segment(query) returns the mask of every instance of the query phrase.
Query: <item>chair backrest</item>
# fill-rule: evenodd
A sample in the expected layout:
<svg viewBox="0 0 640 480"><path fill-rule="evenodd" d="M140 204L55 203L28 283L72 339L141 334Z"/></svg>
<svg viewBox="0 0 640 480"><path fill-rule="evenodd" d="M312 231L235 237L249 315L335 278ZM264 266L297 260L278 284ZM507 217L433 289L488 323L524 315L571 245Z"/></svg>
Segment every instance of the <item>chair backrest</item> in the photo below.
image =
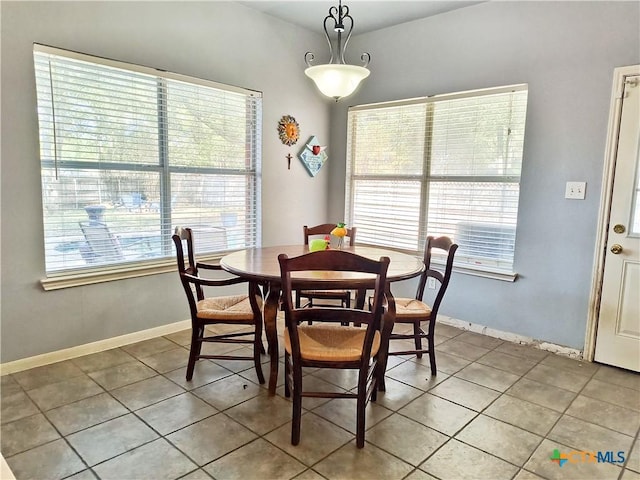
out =
<svg viewBox="0 0 640 480"><path fill-rule="evenodd" d="M435 299L432 306L432 314L436 314L449 284L452 272L454 258L458 245L454 243L449 237L443 236L437 238L430 236L426 239L424 254L424 261L425 269L421 275L416 294L416 299L422 300L427 282L429 278L435 278L439 283ZM446 255L446 263L443 271L435 270L432 265L432 254L434 249L443 251Z"/></svg>
<svg viewBox="0 0 640 480"><path fill-rule="evenodd" d="M195 299L193 296L192 284L194 285L196 295L198 301L204 299L204 292L201 285L190 281L189 276L198 277L198 270L193 247L193 233L191 228L179 226L175 228L175 232L172 237L176 250L176 256L178 271L192 311L196 311ZM187 260L185 264L184 246L186 246Z"/></svg>
<svg viewBox="0 0 640 480"><path fill-rule="evenodd" d="M387 272L390 261L388 257L382 257L377 261L348 252L337 250L324 250L290 258L285 254L280 254L278 258L280 265L283 308L293 351L299 353L299 340L296 326L305 321L367 324L367 330L362 360L368 362L375 330L380 328L384 299ZM317 279L313 279L313 275L304 275L304 281L292 272L328 272L326 271L345 272L355 272L359 274L375 275L375 281L372 306L371 310L360 310L331 306L317 306L302 308L295 308L292 293L294 289L357 288L359 285L327 284L326 276L317 275Z"/></svg>
<svg viewBox="0 0 640 480"><path fill-rule="evenodd" d="M310 227L305 225L303 228L304 241L304 245L309 245L309 236L325 235L329 235L336 226L336 224L327 223ZM347 245L350 246L354 245L356 236L357 227L347 228L347 235L348 241Z"/></svg>
<svg viewBox="0 0 640 480"><path fill-rule="evenodd" d="M205 293L203 287L222 287L246 282L246 280L236 276L229 278L219 279L207 278L203 276L199 276L199 269L206 270L222 270L219 265L208 264L196 261L195 257L194 240L193 230L188 227L183 227L177 226L172 237L176 250L176 258L179 275L188 300L193 320L197 317L197 301L205 299ZM260 316L260 306L257 299L260 295L258 285L254 282L249 282L249 298L254 315ZM186 262L185 259L185 245L186 247Z"/></svg>
<svg viewBox="0 0 640 480"><path fill-rule="evenodd" d="M104 223L92 221L81 221L79 224L87 243L87 247L88 251L86 252L87 260L93 263L104 261L124 260L124 255L117 239L111 232L108 226Z"/></svg>

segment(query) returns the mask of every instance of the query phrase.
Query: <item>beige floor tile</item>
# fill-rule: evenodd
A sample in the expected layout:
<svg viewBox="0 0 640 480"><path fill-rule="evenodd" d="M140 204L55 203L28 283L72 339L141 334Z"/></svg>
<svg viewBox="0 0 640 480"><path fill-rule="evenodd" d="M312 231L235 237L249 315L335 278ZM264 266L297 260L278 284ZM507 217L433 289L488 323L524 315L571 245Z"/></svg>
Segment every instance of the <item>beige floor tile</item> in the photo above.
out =
<svg viewBox="0 0 640 480"><path fill-rule="evenodd" d="M92 466L126 452L158 438L158 434L133 414L128 414L76 433L66 438L88 465Z"/></svg>
<svg viewBox="0 0 640 480"><path fill-rule="evenodd" d="M261 435L277 428L291 420L292 412L291 403L279 396L270 396L261 394L235 406L225 411L225 413L238 422L253 431Z"/></svg>
<svg viewBox="0 0 640 480"><path fill-rule="evenodd" d="M121 347L121 349L125 351L134 357L138 358L138 359L176 348L174 343L163 337L154 338Z"/></svg>
<svg viewBox="0 0 640 480"><path fill-rule="evenodd" d="M616 452L620 451L629 452L633 442L633 437L622 434L564 414L556 424L547 437L549 439L571 447L577 450L590 451L612 451Z"/></svg>
<svg viewBox="0 0 640 480"><path fill-rule="evenodd" d="M181 429L167 436L170 442L197 464L201 466L219 458L232 451L256 439L257 435L224 414L217 414Z"/></svg>
<svg viewBox="0 0 640 480"><path fill-rule="evenodd" d="M541 360L540 364L560 369L571 373L575 375L590 377L600 368L598 364L574 359L557 355L549 355L542 360Z"/></svg>
<svg viewBox="0 0 640 480"><path fill-rule="evenodd" d="M486 348L472 345L464 342L458 341L458 336L441 344L436 347L436 352L442 352L454 355L473 361L478 359L489 352L491 350Z"/></svg>
<svg viewBox="0 0 640 480"><path fill-rule="evenodd" d="M636 390L605 382L593 378L585 387L581 393L586 396L607 402L626 408L638 411L640 412L640 396Z"/></svg>
<svg viewBox="0 0 640 480"><path fill-rule="evenodd" d="M563 412L575 398L576 393L538 382L522 378L506 391L507 394L548 408L559 412Z"/></svg>
<svg viewBox="0 0 640 480"><path fill-rule="evenodd" d="M147 365L159 373L165 373L183 367L186 369L189 357L189 350L185 348L179 347L144 357L140 358L140 361Z"/></svg>
<svg viewBox="0 0 640 480"><path fill-rule="evenodd" d="M511 463L522 466L540 443L543 437L528 432L516 427L484 415L480 415L457 434L455 438Z"/></svg>
<svg viewBox="0 0 640 480"><path fill-rule="evenodd" d="M166 435L193 423L215 414L218 411L210 405L194 395L190 393L184 393L179 395L141 409L135 412L140 418L162 435Z"/></svg>
<svg viewBox="0 0 640 480"><path fill-rule="evenodd" d="M481 364L486 365L517 375L523 375L533 368L537 363L536 361L525 358L512 355L495 350L493 350L476 361Z"/></svg>
<svg viewBox="0 0 640 480"><path fill-rule="evenodd" d="M434 477L419 469L415 469L411 474L407 476L404 480L439 480Z"/></svg>
<svg viewBox="0 0 640 480"><path fill-rule="evenodd" d="M39 413L39 409L24 392L20 390L15 393L7 395L2 395L1 400L0 421L4 424Z"/></svg>
<svg viewBox="0 0 640 480"><path fill-rule="evenodd" d="M125 363L134 362L135 358L130 355L120 348L113 349L84 356L70 360L82 370L87 373L105 369L111 367Z"/></svg>
<svg viewBox="0 0 640 480"><path fill-rule="evenodd" d="M246 445L205 466L204 470L214 478L233 480L262 479L291 478L303 472L307 467L268 442L260 438ZM268 461L257 462L256 459L264 459Z"/></svg>
<svg viewBox="0 0 640 480"><path fill-rule="evenodd" d="M477 346L489 349L493 349L502 344L503 340L493 337L473 332L467 331L456 337L456 341L457 340Z"/></svg>
<svg viewBox="0 0 640 480"><path fill-rule="evenodd" d="M640 412L633 410L626 409L622 407L588 397L583 395L578 395L566 412L566 414L625 434L634 437L640 427Z"/></svg>
<svg viewBox="0 0 640 480"><path fill-rule="evenodd" d="M456 433L475 417L477 413L461 406L430 394L426 393L399 410L399 413L408 417L424 425L451 436Z"/></svg>
<svg viewBox="0 0 640 480"><path fill-rule="evenodd" d="M508 342L506 342L495 348L495 351L527 359L537 363L549 355L549 352L529 346Z"/></svg>
<svg viewBox="0 0 640 480"><path fill-rule="evenodd" d="M89 376L97 383L107 390L111 390L137 382L158 375L153 369L142 363L133 359L133 362L124 363L109 367L101 370L97 370L89 373Z"/></svg>
<svg viewBox="0 0 640 480"><path fill-rule="evenodd" d="M355 440L333 453L312 468L329 480L339 479L368 480L375 478L389 480L402 479L413 470L412 466L368 443L361 449L356 448Z"/></svg>
<svg viewBox="0 0 640 480"><path fill-rule="evenodd" d="M88 377L84 375L76 377L56 383L50 384L27 391L28 395L41 410L45 411L79 400L96 395L104 391L100 386Z"/></svg>
<svg viewBox="0 0 640 480"><path fill-rule="evenodd" d="M430 368L412 361L407 361L397 366L387 370L386 377L399 381L418 389L426 391L437 385L448 378L447 374L440 372L435 376L432 376Z"/></svg>
<svg viewBox="0 0 640 480"><path fill-rule="evenodd" d="M329 402L322 405L314 409L313 412L329 421L350 432L355 434L356 430L356 399L334 399ZM369 429L393 413L392 411L374 402L369 402L365 411L365 429Z"/></svg>
<svg viewBox="0 0 640 480"><path fill-rule="evenodd" d="M115 480L153 478L155 480L168 480L178 478L197 469L196 465L164 439L160 438L93 467L101 480Z"/></svg>
<svg viewBox="0 0 640 480"><path fill-rule="evenodd" d="M569 371L552 366L541 363L531 369L524 377L524 378L554 386L573 392L579 392L589 380L589 377L572 373L566 373Z"/></svg>
<svg viewBox="0 0 640 480"><path fill-rule="evenodd" d="M313 413L307 413L302 416L300 436L300 443L295 446L291 444L291 421L268 434L264 438L306 465L311 466L342 446L354 439L355 435Z"/></svg>
<svg viewBox="0 0 640 480"><path fill-rule="evenodd" d="M618 368L602 365L600 367L593 377L595 379L632 389L640 391L640 373L636 372L632 372Z"/></svg>
<svg viewBox="0 0 640 480"><path fill-rule="evenodd" d="M34 448L10 457L6 458L8 464L14 475L18 479L39 479L56 480L64 478L86 469L85 465L77 455L67 444L62 438L54 441Z"/></svg>
<svg viewBox="0 0 640 480"><path fill-rule="evenodd" d="M421 463L439 447L445 443L449 437L399 414L393 414L383 420L367 431L366 436L367 442L371 443L415 466Z"/></svg>
<svg viewBox="0 0 640 480"><path fill-rule="evenodd" d="M506 391L508 388L520 378L518 375L507 373L507 372L477 363L472 363L460 371L455 374L455 377L495 390L502 392Z"/></svg>
<svg viewBox="0 0 640 480"><path fill-rule="evenodd" d="M481 411L494 401L500 394L499 392L455 377L451 377L429 391L432 394L459 404L463 406L477 411Z"/></svg>
<svg viewBox="0 0 640 480"><path fill-rule="evenodd" d="M192 390L211 383L226 377L233 376L232 372L214 362L206 360L201 360L195 363L193 378L189 381L186 380L186 366L181 367L166 373L163 375L186 390Z"/></svg>
<svg viewBox="0 0 640 480"><path fill-rule="evenodd" d="M521 399L507 395L502 395L482 413L521 428L530 432L543 436L548 433L560 417L561 413Z"/></svg>
<svg viewBox="0 0 640 480"><path fill-rule="evenodd" d="M110 392L113 396L121 402L128 408L133 411L161 401L184 392L184 389L167 379L161 376L157 376L139 382L116 389Z"/></svg>
<svg viewBox="0 0 640 480"><path fill-rule="evenodd" d="M624 469L624 471L622 475L621 480L640 480L640 473L627 469Z"/></svg>
<svg viewBox="0 0 640 480"><path fill-rule="evenodd" d="M640 438L637 438L632 447L631 452L627 452L629 456L626 467L636 472L640 473Z"/></svg>
<svg viewBox="0 0 640 480"><path fill-rule="evenodd" d="M219 410L225 410L252 398L259 395L265 395L266 393L259 385L237 375L232 375L213 382L193 390L192 393L199 397Z"/></svg>
<svg viewBox="0 0 640 480"><path fill-rule="evenodd" d="M445 353L446 352L436 351L436 367L438 372L442 372L449 375L454 374L471 363L471 361L458 356ZM424 355L421 359L414 357L409 358L411 361L430 369L430 363L428 355Z"/></svg>
<svg viewBox="0 0 640 480"><path fill-rule="evenodd" d="M389 377L386 380L386 392L379 391L377 397L376 403L390 410L396 411L424 393L423 391Z"/></svg>
<svg viewBox="0 0 640 480"><path fill-rule="evenodd" d="M84 375L83 371L71 361L65 361L39 367L16 373L12 375L13 379L25 390L31 390L51 384L56 383L76 377Z"/></svg>
<svg viewBox="0 0 640 480"><path fill-rule="evenodd" d="M514 480L544 480L543 478L533 473L523 469L518 472L518 473L514 478Z"/></svg>
<svg viewBox="0 0 640 480"><path fill-rule="evenodd" d="M46 414L49 420L64 436L80 430L128 413L128 410L106 392L98 395L50 410Z"/></svg>
<svg viewBox="0 0 640 480"><path fill-rule="evenodd" d="M500 459L453 439L452 439L419 467L421 469L443 480L503 480L510 480L517 472L518 468Z"/></svg>
<svg viewBox="0 0 640 480"><path fill-rule="evenodd" d="M59 434L42 413L20 419L2 426L0 438L1 442L1 452L4 457L11 456L60 438Z"/></svg>

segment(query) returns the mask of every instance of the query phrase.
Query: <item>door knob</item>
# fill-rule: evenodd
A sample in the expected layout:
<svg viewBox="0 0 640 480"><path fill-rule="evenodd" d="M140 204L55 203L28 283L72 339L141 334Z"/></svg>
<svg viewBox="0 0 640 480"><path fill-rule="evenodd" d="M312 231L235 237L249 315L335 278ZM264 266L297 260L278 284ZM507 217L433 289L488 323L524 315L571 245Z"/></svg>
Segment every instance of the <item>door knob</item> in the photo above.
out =
<svg viewBox="0 0 640 480"><path fill-rule="evenodd" d="M619 254L623 251L623 247L619 244L613 244L611 247L610 251L614 254Z"/></svg>

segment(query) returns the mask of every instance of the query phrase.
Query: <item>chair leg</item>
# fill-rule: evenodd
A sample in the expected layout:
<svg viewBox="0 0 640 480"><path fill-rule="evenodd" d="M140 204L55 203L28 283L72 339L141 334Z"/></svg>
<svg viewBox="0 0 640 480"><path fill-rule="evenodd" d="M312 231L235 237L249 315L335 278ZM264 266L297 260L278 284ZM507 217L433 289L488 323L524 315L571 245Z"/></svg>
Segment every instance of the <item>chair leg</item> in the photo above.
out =
<svg viewBox="0 0 640 480"><path fill-rule="evenodd" d="M360 388L358 392L357 403L357 414L356 437L356 442L357 448L363 448L365 443L365 427L366 389L366 384L364 388Z"/></svg>
<svg viewBox="0 0 640 480"><path fill-rule="evenodd" d="M260 318L256 323L255 327L254 336L254 343L253 347L254 359L254 364L258 379L260 384L264 384L265 380L262 369L261 364L261 351L264 351L264 348L262 344L262 321Z"/></svg>
<svg viewBox="0 0 640 480"><path fill-rule="evenodd" d="M191 381L192 379L196 361L200 353L201 348L202 344L202 334L204 327L200 326L192 329L192 335L191 344L186 376L186 381Z"/></svg>
<svg viewBox="0 0 640 480"><path fill-rule="evenodd" d="M289 383L290 379L291 371L291 367L290 358L289 354L285 350L285 355L284 359L285 367L284 373L285 379L284 385L285 397L288 398L291 396L291 388Z"/></svg>
<svg viewBox="0 0 640 480"><path fill-rule="evenodd" d="M414 339L415 347L417 352L416 353L417 358L422 358L422 343L421 338L420 336L422 332L421 330L420 323L418 322L414 322L413 325L414 335Z"/></svg>
<svg viewBox="0 0 640 480"><path fill-rule="evenodd" d="M431 334L428 338L429 353L429 357L431 369L431 372L432 376L436 376L437 372L436 367L435 350L433 334Z"/></svg>
<svg viewBox="0 0 640 480"><path fill-rule="evenodd" d="M302 414L302 372L300 366L293 365L293 403L292 428L291 441L292 445L298 445L300 441L301 418Z"/></svg>

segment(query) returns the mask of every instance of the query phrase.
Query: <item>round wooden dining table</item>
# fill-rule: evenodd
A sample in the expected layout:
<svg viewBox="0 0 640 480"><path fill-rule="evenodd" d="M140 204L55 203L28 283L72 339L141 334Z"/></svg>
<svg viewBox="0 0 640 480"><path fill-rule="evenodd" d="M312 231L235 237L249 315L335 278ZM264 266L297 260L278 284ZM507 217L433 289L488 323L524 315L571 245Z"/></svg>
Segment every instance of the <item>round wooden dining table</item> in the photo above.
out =
<svg viewBox="0 0 640 480"><path fill-rule="evenodd" d="M263 314L265 331L269 347L270 361L269 394L275 395L278 372L278 362L279 356L277 330L277 317L280 295L280 271L278 255L283 253L292 258L309 252L308 245L288 245L246 249L228 254L219 261L223 269L240 277L257 282L268 287ZM389 339L395 318L395 304L389 287L392 282L409 279L420 275L424 268L422 258L385 248L354 245L342 249L377 261L384 256L389 257L390 261L387 277L387 285L386 292L388 307L384 317L381 339L381 346L379 361L382 374L379 381L380 390L384 390L384 373L386 366ZM352 289L357 290L356 308L364 308L366 288L373 288L373 277L365 274L359 275L352 272L331 272L331 275L325 276L329 288ZM318 280L317 275L312 280Z"/></svg>

